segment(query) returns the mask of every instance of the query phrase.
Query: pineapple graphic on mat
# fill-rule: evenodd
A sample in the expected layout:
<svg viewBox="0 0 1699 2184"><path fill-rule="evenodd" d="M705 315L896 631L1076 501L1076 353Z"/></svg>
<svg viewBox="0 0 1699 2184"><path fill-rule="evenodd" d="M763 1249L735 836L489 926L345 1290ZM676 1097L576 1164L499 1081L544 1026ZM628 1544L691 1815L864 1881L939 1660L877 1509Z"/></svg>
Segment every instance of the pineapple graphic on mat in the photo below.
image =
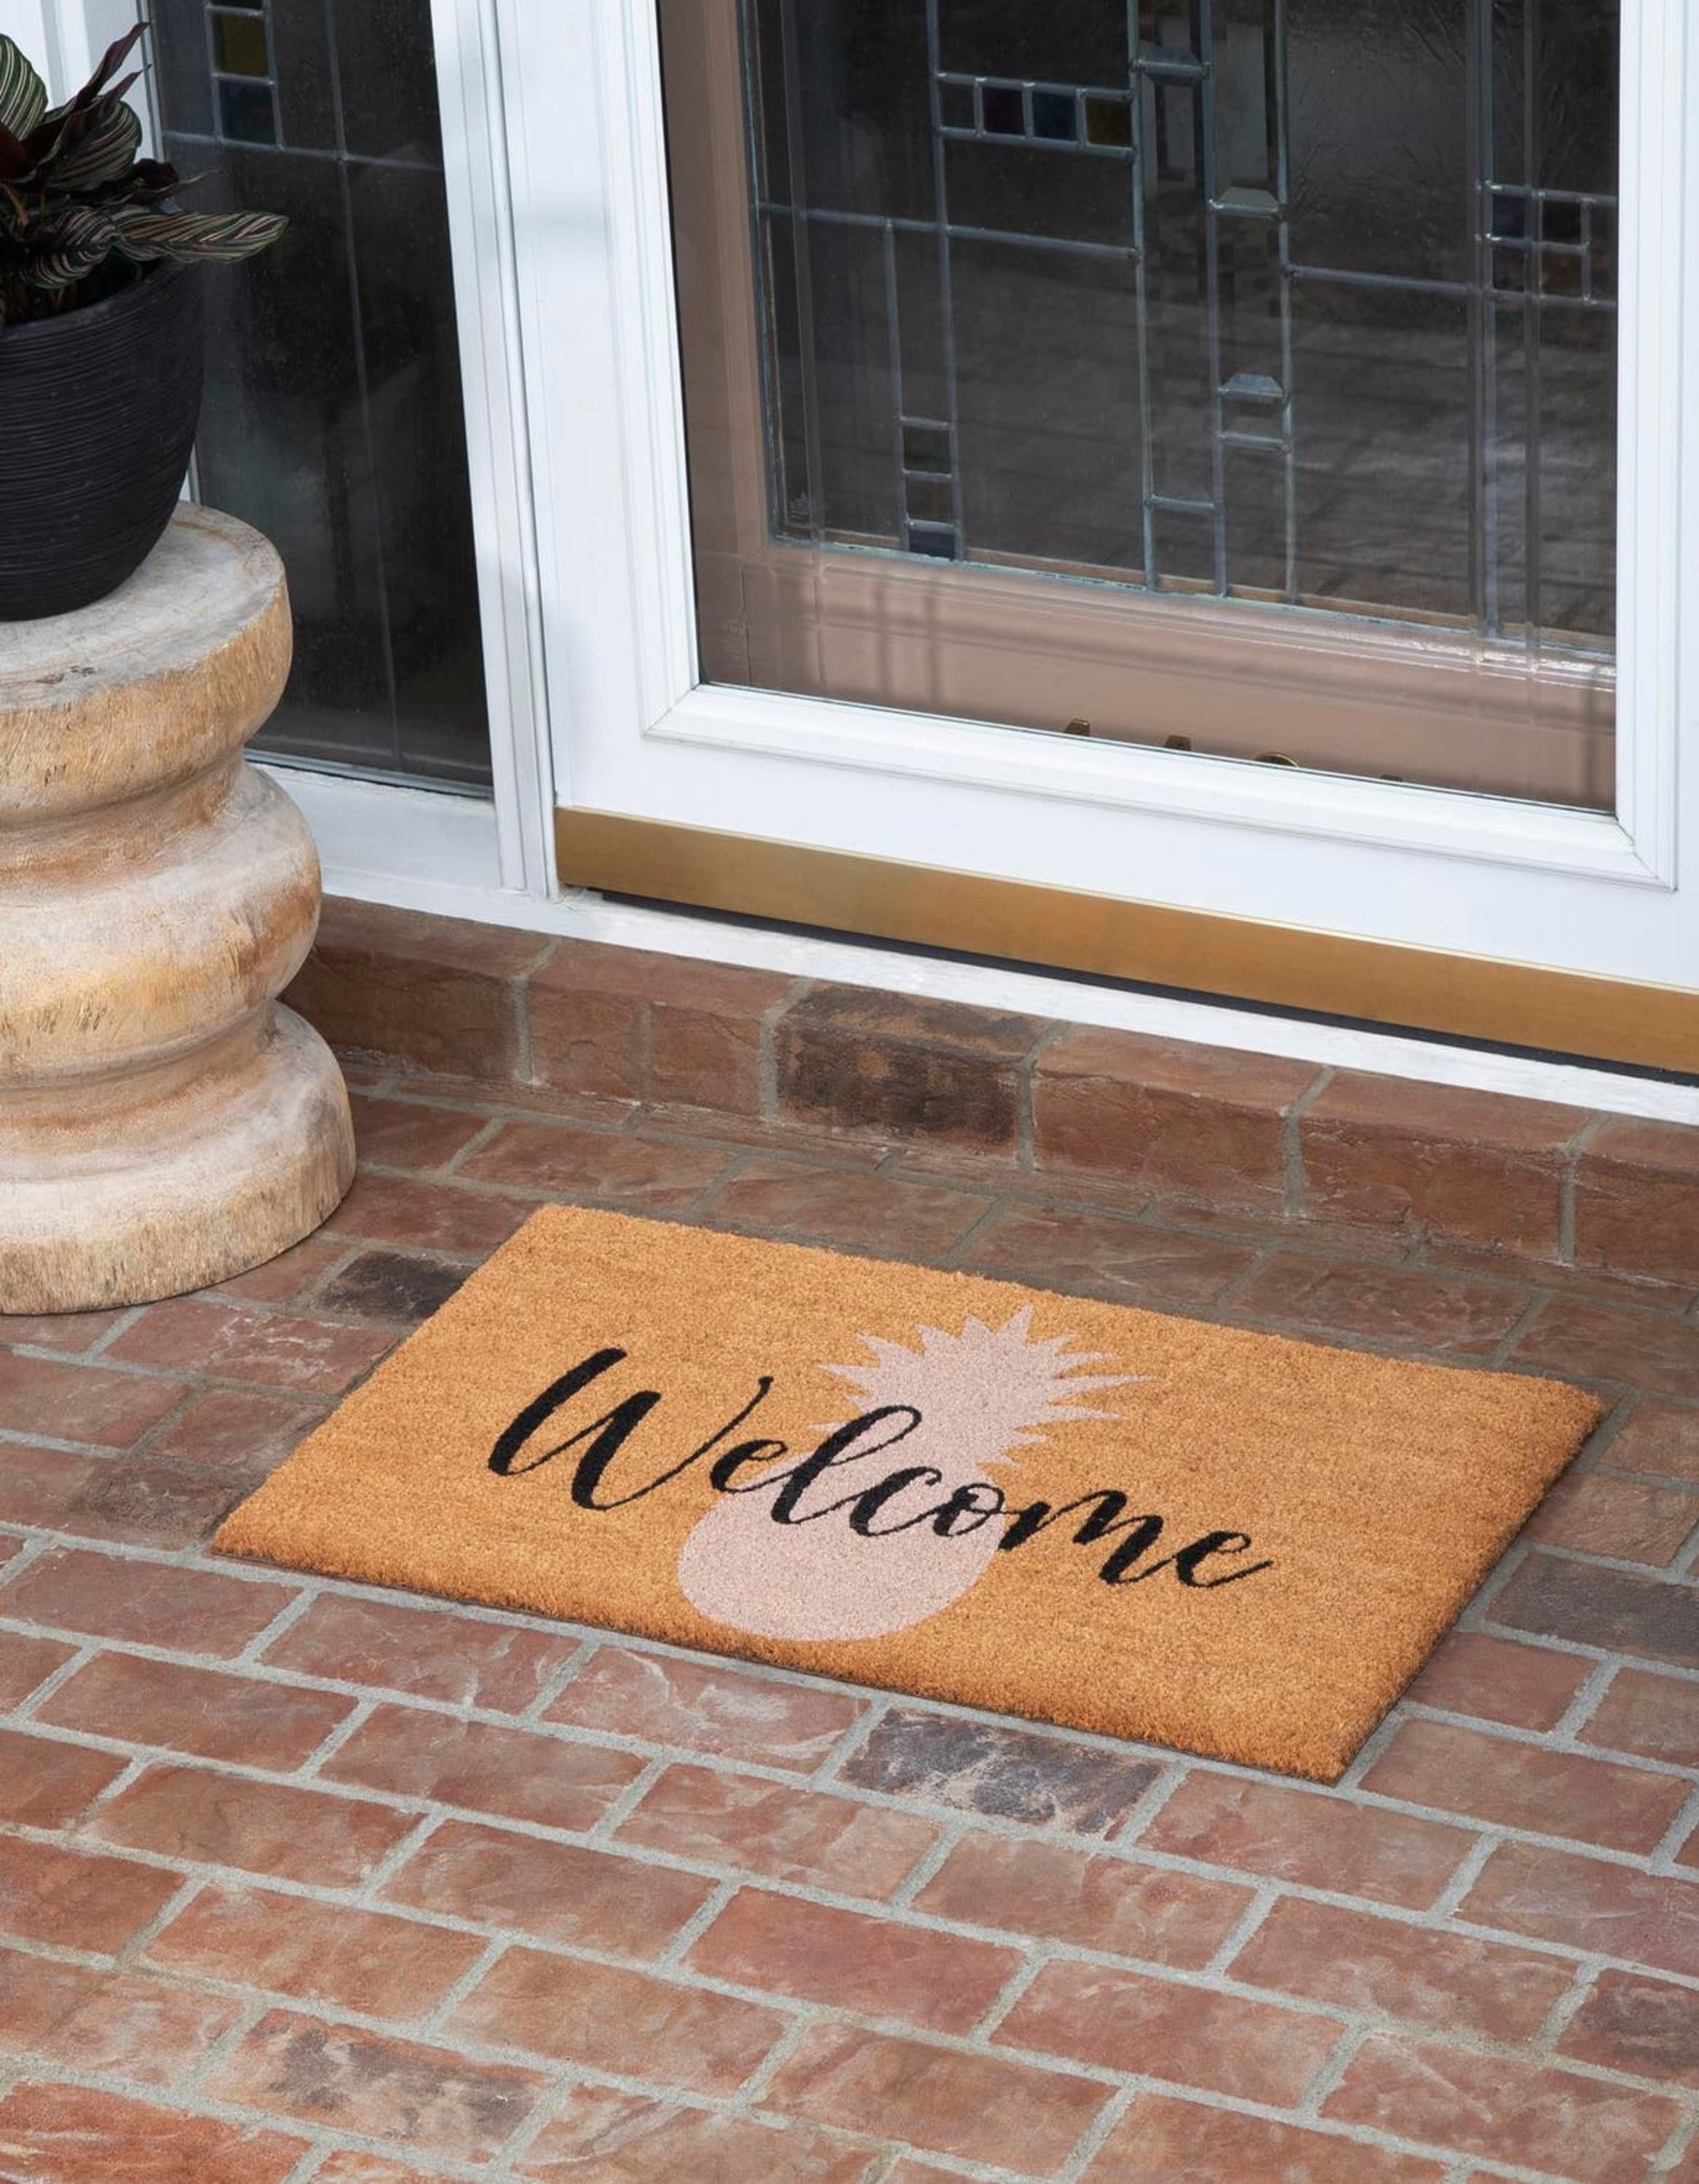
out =
<svg viewBox="0 0 1699 2184"><path fill-rule="evenodd" d="M965 1594L986 1570L1003 1535L1000 1492L987 1472L1012 1461L1014 1450L1044 1442L1043 1428L1056 1422L1114 1416L1082 1403L1079 1397L1149 1376L1087 1373L1085 1367L1111 1362L1096 1352L1068 1354L1072 1335L1032 1339L1028 1306L996 1329L970 1316L959 1334L922 1325L917 1351L876 1335L860 1338L876 1362L822 1368L854 1386L866 1411L885 1406L911 1406L921 1420L884 1457L872 1457L864 1469L869 1486L896 1467L929 1467L923 1477L885 1505L872 1536L852 1529L847 1505L809 1522L811 1510L849 1502L862 1479L850 1466L823 1474L798 1512L802 1521L776 1523L758 1477L744 1490L723 1496L693 1528L679 1555L681 1589L701 1614L749 1635L808 1641L885 1636L933 1616ZM941 1504L966 1489L948 1534L911 1518ZM768 1474L776 1478L791 1467L787 1457Z"/></svg>

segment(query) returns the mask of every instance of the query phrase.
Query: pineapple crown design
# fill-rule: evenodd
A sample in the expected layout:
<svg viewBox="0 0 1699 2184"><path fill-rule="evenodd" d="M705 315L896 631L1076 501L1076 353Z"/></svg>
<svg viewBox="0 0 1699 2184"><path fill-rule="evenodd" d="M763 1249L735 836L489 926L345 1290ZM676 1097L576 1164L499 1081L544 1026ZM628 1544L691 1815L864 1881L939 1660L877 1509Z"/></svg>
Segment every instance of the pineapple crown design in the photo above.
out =
<svg viewBox="0 0 1699 2184"><path fill-rule="evenodd" d="M868 1406L910 1405L934 1431L945 1430L958 1446L971 1441L981 1448L983 1461L994 1461L1017 1448L1043 1444L1044 1427L1062 1421L1112 1418L1115 1414L1078 1400L1106 1388L1146 1382L1153 1375L1089 1373L1086 1367L1112 1362L1106 1353L1070 1352L1071 1334L1036 1340L1030 1336L1032 1306L1025 1306L995 1329L975 1317L967 1317L959 1336L928 1324L918 1328L919 1350L872 1334L859 1338L877 1362L868 1364L826 1366L822 1369L849 1383Z"/></svg>

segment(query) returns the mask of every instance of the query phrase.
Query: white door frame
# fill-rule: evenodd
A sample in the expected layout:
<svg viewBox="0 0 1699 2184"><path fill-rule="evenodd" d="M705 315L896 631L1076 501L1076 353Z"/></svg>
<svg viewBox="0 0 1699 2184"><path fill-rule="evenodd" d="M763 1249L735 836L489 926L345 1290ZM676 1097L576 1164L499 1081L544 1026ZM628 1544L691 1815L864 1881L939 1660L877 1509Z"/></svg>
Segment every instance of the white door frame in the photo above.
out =
<svg viewBox="0 0 1699 2184"><path fill-rule="evenodd" d="M496 0L508 86L510 143L558 795L565 804L1325 931L1670 985L1699 987L1699 892L1679 889L1678 843L1699 841L1699 769L1676 761L1699 722L1699 386L1684 400L1683 359L1699 358L1699 47L1682 0L1624 0L1618 805L1615 816L1016 731L972 722L698 682L656 27L652 9L632 0L583 0L567 8Z"/></svg>

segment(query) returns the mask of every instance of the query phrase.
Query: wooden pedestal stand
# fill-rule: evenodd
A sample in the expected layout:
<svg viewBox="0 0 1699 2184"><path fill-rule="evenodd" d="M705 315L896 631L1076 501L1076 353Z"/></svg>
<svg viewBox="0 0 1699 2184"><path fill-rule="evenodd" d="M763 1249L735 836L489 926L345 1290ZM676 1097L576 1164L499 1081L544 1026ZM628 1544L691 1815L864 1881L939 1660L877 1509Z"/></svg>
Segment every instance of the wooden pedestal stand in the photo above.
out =
<svg viewBox="0 0 1699 2184"><path fill-rule="evenodd" d="M231 517L184 506L142 569L111 598L77 614L0 627L0 1313L47 1313L142 1301L227 1279L296 1243L326 1217L346 1191L354 1165L348 1104L337 1062L316 1034L276 1000L310 946L320 896L317 857L305 824L287 797L243 760L242 746L273 710L288 670L292 632L282 568L268 543Z"/></svg>

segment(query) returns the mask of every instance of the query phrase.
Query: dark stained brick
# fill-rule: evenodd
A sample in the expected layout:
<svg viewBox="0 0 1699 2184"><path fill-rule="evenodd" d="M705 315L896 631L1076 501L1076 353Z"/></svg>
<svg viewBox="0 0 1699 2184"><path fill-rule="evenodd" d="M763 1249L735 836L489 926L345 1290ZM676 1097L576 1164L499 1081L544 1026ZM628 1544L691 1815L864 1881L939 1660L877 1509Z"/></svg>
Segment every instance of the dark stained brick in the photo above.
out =
<svg viewBox="0 0 1699 2184"><path fill-rule="evenodd" d="M462 1284L466 1271L416 1256L387 1251L371 1251L361 1254L330 1282L320 1294L320 1302L326 1310L411 1324L430 1317Z"/></svg>
<svg viewBox="0 0 1699 2184"><path fill-rule="evenodd" d="M1160 1770L1154 1763L1134 1755L985 1721L961 1719L900 1708L888 1713L843 1770L844 1779L858 1787L917 1797L942 1806L1080 1835L1104 1836L1125 1820Z"/></svg>
<svg viewBox="0 0 1699 2184"><path fill-rule="evenodd" d="M1607 1969L1601 1973L1590 1993L1558 2042L1562 2053L1603 2068L1699 2088L1699 1990Z"/></svg>
<svg viewBox="0 0 1699 2184"><path fill-rule="evenodd" d="M1691 1668L1699 1666L1699 1587L1535 1552L1524 1562L1490 1604L1488 1615L1495 1624L1563 1641L1618 1651Z"/></svg>

